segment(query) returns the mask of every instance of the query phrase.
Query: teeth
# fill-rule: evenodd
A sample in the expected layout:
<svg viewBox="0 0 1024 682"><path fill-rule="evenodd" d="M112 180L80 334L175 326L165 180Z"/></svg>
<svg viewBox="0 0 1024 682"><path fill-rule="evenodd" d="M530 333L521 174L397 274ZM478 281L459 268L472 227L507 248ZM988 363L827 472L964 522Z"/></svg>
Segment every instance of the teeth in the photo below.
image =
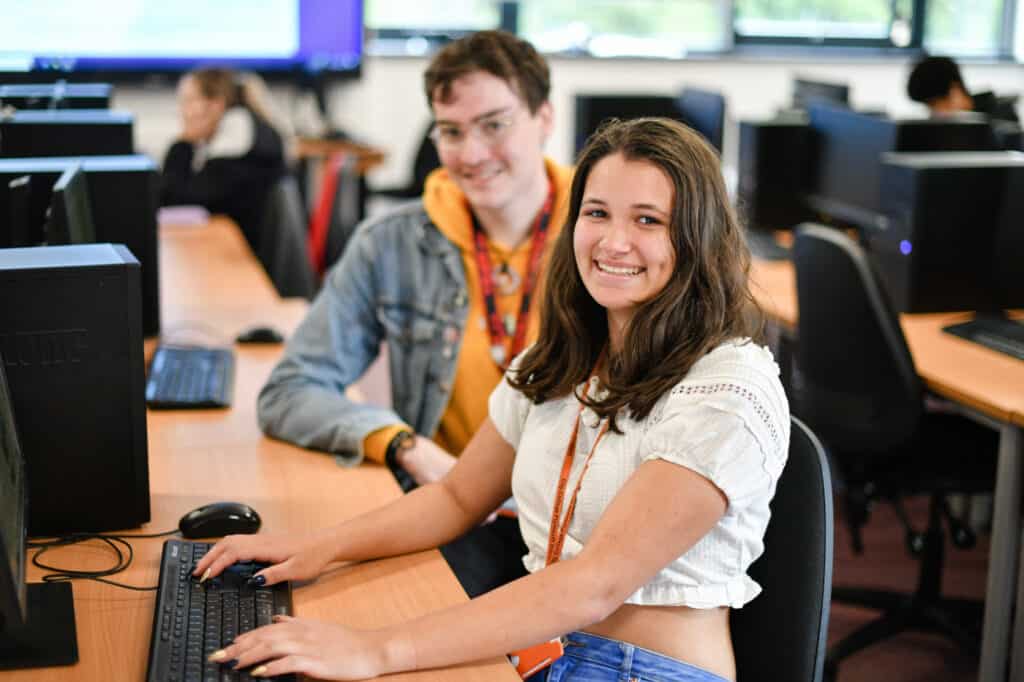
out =
<svg viewBox="0 0 1024 682"><path fill-rule="evenodd" d="M597 262L598 269L611 274L620 275L635 275L640 273L642 269L638 267L630 268L616 267Z"/></svg>

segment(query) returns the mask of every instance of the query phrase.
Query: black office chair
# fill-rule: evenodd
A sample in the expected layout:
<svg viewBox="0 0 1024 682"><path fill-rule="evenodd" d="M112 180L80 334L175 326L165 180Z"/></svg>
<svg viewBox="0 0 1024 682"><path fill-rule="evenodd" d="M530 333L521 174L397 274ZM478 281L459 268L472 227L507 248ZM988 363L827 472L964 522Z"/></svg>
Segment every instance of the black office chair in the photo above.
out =
<svg viewBox="0 0 1024 682"><path fill-rule="evenodd" d="M356 228L364 216L363 206L366 190L365 181L359 172L357 159L352 155L348 155L342 162L334 194L326 239L324 270L328 269L339 260Z"/></svg>
<svg viewBox="0 0 1024 682"><path fill-rule="evenodd" d="M423 194L426 177L433 171L442 165L436 147L430 137L430 133L433 127L433 122L430 122L425 130L414 160L411 179L409 183L402 186L370 190L369 197L380 196L398 199L410 199L419 197Z"/></svg>
<svg viewBox="0 0 1024 682"><path fill-rule="evenodd" d="M297 180L291 174L285 174L272 187L264 205L259 249L257 255L281 297L295 297L312 298L316 290L315 280L307 251L306 240L307 229L305 212Z"/></svg>
<svg viewBox="0 0 1024 682"><path fill-rule="evenodd" d="M779 480L771 508L771 519L766 532L764 553L750 568L750 576L761 585L763 592L745 607L732 611L730 621L739 682L818 682L822 679L830 601L833 555L833 518L831 481L828 463L820 443L813 433L797 419L792 419L788 460Z"/></svg>
<svg viewBox="0 0 1024 682"><path fill-rule="evenodd" d="M943 520L948 523L954 544L967 548L975 542L972 531L950 512L947 496L953 493L974 493L993 489L997 433L957 415L926 412L923 391L901 329L874 268L861 247L840 231L807 223L798 229L793 249L799 305L798 338L793 366L792 395L794 410L821 437L829 453L844 500L843 509L856 552L864 551L860 531L875 500L891 501L905 526L909 550L921 560L918 584L912 594L863 589L833 588L833 599L882 610L884 614L831 647L826 662L826 676L835 675L839 661L880 640L910 629L938 632L952 638L971 655L978 655L981 603L942 597L941 588L944 545ZM918 494L930 495L929 521L925 532L914 530L903 508L902 498Z"/></svg>

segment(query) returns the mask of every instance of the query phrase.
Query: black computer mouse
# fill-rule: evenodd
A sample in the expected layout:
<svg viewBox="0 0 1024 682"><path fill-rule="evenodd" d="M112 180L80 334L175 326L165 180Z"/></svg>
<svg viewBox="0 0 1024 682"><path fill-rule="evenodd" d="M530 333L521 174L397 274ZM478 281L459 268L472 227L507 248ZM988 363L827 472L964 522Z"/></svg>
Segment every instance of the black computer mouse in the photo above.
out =
<svg viewBox="0 0 1024 682"><path fill-rule="evenodd" d="M232 502L218 502L202 506L187 513L179 520L179 530L184 538L198 538L219 537L231 534L255 534L261 526L261 518L252 508L244 504Z"/></svg>
<svg viewBox="0 0 1024 682"><path fill-rule="evenodd" d="M241 344L254 343L263 343L274 344L284 342L284 337L280 332L273 328L268 326L255 326L241 332L236 338L236 342Z"/></svg>

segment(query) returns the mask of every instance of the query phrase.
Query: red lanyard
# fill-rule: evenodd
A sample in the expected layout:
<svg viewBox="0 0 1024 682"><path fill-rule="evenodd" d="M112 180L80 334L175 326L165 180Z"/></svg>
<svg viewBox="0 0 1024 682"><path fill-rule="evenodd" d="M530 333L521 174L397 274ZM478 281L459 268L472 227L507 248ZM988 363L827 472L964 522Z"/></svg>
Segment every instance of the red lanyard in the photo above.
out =
<svg viewBox="0 0 1024 682"><path fill-rule="evenodd" d="M554 504L549 532L546 565L550 566L560 559L564 543L575 508L582 481L599 443L609 428L610 420L605 419L586 458L566 510L564 522L561 518L562 505L575 452L582 413L585 405L581 404L578 411L572 433L565 453ZM588 396L589 380L583 391L583 397Z"/></svg>
<svg viewBox="0 0 1024 682"><path fill-rule="evenodd" d="M504 370L508 362L524 348L530 305L540 267L540 261L546 240L554 198L554 189L552 185L541 211L537 216L531 231L531 246L528 268L523 286L523 293L516 321L512 347L507 351L505 345L507 333L497 309L494 292L495 288L491 260L488 252L486 236L474 215L473 222L475 252L485 304L491 344L490 346L492 358Z"/></svg>

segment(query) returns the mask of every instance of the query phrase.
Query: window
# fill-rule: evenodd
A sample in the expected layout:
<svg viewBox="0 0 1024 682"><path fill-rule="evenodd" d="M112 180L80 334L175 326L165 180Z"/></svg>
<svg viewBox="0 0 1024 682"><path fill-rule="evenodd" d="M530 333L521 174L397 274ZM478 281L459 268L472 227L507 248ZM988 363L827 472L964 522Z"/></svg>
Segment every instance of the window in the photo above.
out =
<svg viewBox="0 0 1024 682"><path fill-rule="evenodd" d="M366 0L366 24L370 31L369 50L374 53L424 54L445 41L472 31L500 27L525 37L543 52L608 57L648 57L679 58L694 53L713 53L731 50L733 44L756 44L919 49L954 56L1007 56L1012 54L1014 37L1013 16L1015 7L1024 0Z"/></svg>
<svg viewBox="0 0 1024 682"><path fill-rule="evenodd" d="M544 52L577 53L601 57L633 56L678 58L692 52L721 51L729 47L729 3L719 0L629 0L590 0L586 2L560 2L549 0L521 0L518 4L518 27L521 34Z"/></svg>
<svg viewBox="0 0 1024 682"><path fill-rule="evenodd" d="M928 17L925 25L924 46L930 53L939 54L993 56L1005 54L1010 51L1010 36L1004 36L1004 0L930 0L928 7Z"/></svg>
<svg viewBox="0 0 1024 682"><path fill-rule="evenodd" d="M493 0L366 0L364 22L369 32L366 50L372 54L403 55L420 55L425 54L446 41L469 32L500 27L501 4Z"/></svg>
<svg viewBox="0 0 1024 682"><path fill-rule="evenodd" d="M911 41L912 1L908 0L737 0L734 26L737 42L760 43L798 43L890 47L908 47Z"/></svg>

